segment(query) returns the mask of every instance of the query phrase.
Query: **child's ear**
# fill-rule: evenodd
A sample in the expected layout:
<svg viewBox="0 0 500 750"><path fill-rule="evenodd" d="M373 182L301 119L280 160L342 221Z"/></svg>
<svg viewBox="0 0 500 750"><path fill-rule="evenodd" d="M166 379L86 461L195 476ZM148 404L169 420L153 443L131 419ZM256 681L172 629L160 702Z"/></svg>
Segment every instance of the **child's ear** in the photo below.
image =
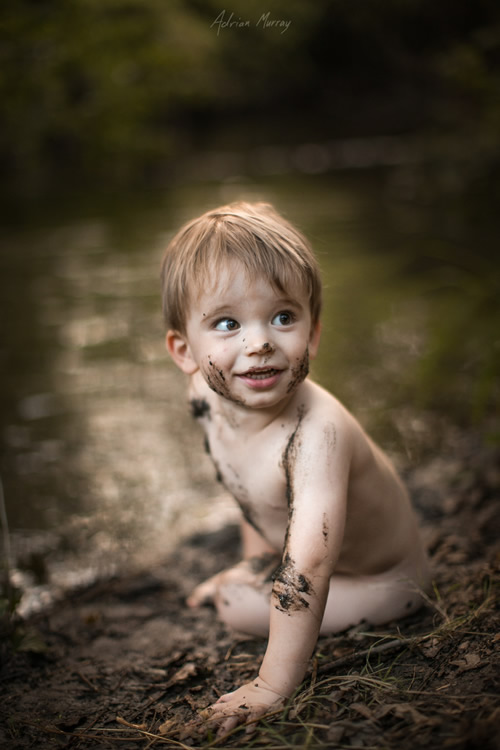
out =
<svg viewBox="0 0 500 750"><path fill-rule="evenodd" d="M321 322L318 320L312 327L310 336L309 349L309 355L312 360L316 357L318 351L321 333Z"/></svg>
<svg viewBox="0 0 500 750"><path fill-rule="evenodd" d="M166 335L166 347L168 352L176 364L185 374L192 375L198 370L198 366L192 355L190 347L185 337L177 331L173 330L169 330Z"/></svg>

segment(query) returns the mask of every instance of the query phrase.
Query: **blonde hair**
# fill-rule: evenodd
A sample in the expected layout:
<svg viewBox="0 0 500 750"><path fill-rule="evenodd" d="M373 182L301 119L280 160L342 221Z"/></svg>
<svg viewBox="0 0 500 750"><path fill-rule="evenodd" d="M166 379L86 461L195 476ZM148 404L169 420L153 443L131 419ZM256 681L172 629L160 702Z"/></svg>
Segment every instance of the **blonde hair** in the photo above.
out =
<svg viewBox="0 0 500 750"><path fill-rule="evenodd" d="M237 202L209 211L184 225L171 240L164 254L161 270L163 312L167 326L185 334L187 313L193 292L199 291L218 270L231 259L242 263L250 277L264 276L278 291L285 292L299 283L308 296L313 325L318 321L321 309L321 281L319 267L311 248L305 237L268 204Z"/></svg>

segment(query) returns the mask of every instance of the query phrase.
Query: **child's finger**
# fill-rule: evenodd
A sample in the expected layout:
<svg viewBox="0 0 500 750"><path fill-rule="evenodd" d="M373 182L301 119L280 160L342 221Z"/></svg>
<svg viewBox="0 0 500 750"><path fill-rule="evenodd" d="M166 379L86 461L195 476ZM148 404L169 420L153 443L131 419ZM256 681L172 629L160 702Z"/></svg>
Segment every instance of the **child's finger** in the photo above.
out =
<svg viewBox="0 0 500 750"><path fill-rule="evenodd" d="M205 721L211 718L213 712L212 712L211 708L207 708L200 711L199 710L199 715L200 719L194 720L195 722L200 720Z"/></svg>
<svg viewBox="0 0 500 750"><path fill-rule="evenodd" d="M247 718L247 723L245 729L245 736L248 737L256 732L257 728L257 722L262 714L252 714Z"/></svg>
<svg viewBox="0 0 500 750"><path fill-rule="evenodd" d="M219 739L229 733L234 729L241 723L243 723L244 719L241 715L233 715L230 717L225 719L220 725L217 734L217 738Z"/></svg>
<svg viewBox="0 0 500 750"><path fill-rule="evenodd" d="M182 741L188 738L194 738L198 736L203 732L202 728L205 723L204 719L200 717L193 720L187 723L184 727L179 733L179 739Z"/></svg>
<svg viewBox="0 0 500 750"><path fill-rule="evenodd" d="M232 699L233 695L233 691L223 695L219 697L217 701L212 705L216 706L219 704L223 704L228 702Z"/></svg>

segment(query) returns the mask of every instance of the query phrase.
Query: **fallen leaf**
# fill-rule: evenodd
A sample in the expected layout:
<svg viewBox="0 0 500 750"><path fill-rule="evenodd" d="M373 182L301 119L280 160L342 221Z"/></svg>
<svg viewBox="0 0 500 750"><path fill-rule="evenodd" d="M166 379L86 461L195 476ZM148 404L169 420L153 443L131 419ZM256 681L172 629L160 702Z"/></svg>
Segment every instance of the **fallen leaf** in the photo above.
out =
<svg viewBox="0 0 500 750"><path fill-rule="evenodd" d="M395 706L394 713L398 716L403 718L409 714L413 722L418 725L424 725L435 724L436 720L424 715L420 711L410 704L402 704Z"/></svg>
<svg viewBox="0 0 500 750"><path fill-rule="evenodd" d="M389 713L394 713L397 717L406 719L409 717L412 722L417 726L430 725L434 725L439 723L438 719L423 715L415 706L408 703L400 703L398 704L390 704L382 705L375 713L375 718L378 719L385 717Z"/></svg>
<svg viewBox="0 0 500 750"><path fill-rule="evenodd" d="M202 706L200 705L200 701L195 699L195 698L188 693L184 695L184 699L188 704L193 711L198 711Z"/></svg>
<svg viewBox="0 0 500 750"><path fill-rule="evenodd" d="M358 703L351 703L350 708L358 713L367 719L371 720L375 719L373 713L366 704Z"/></svg>
<svg viewBox="0 0 500 750"><path fill-rule="evenodd" d="M421 644L421 649L425 656L429 658L433 658L436 656L443 646L443 642L437 638L431 638L428 642Z"/></svg>
<svg viewBox="0 0 500 750"><path fill-rule="evenodd" d="M197 665L193 662L186 662L180 669L176 671L172 677L167 681L165 687L169 687L185 680L189 677L195 675L197 671Z"/></svg>
<svg viewBox="0 0 500 750"><path fill-rule="evenodd" d="M327 731L327 738L330 743L335 744L340 742L345 732L345 728L343 726L336 724L332 724Z"/></svg>
<svg viewBox="0 0 500 750"><path fill-rule="evenodd" d="M459 673L471 670L476 668L481 665L481 659L479 655L474 653L470 653L465 655L463 659L459 659L451 661L450 664L454 665L459 667Z"/></svg>
<svg viewBox="0 0 500 750"><path fill-rule="evenodd" d="M474 653L470 653L465 655L465 659L467 663L467 667L470 668L474 668L480 664L481 660L479 655Z"/></svg>
<svg viewBox="0 0 500 750"><path fill-rule="evenodd" d="M158 733L163 736L170 734L177 726L177 722L173 719L169 719L160 725L158 729Z"/></svg>

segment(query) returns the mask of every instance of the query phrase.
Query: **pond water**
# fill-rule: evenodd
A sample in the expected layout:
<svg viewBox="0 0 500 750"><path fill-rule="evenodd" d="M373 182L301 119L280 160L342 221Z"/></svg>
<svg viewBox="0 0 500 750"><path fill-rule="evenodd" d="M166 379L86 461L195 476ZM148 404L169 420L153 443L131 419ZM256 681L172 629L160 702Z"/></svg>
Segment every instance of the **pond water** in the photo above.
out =
<svg viewBox="0 0 500 750"><path fill-rule="evenodd" d="M238 518L230 500L215 480L199 431L187 414L184 379L166 356L160 307L159 268L163 247L179 224L212 206L238 198L270 200L308 235L319 257L325 280L325 304L321 352L313 367L313 377L337 394L391 453L403 470L435 448L442 420L482 421L491 413L491 403L498 403L498 269L495 260L499 218L479 199L471 203L460 193L425 192L413 173L384 170L346 174L275 176L256 181L239 179L179 186L166 194L117 201L113 207L59 209L4 232L0 242L1 323L0 466L8 517L14 582L25 592L21 605L22 613L44 605L62 590L128 566L154 563L173 548L182 536Z"/></svg>

